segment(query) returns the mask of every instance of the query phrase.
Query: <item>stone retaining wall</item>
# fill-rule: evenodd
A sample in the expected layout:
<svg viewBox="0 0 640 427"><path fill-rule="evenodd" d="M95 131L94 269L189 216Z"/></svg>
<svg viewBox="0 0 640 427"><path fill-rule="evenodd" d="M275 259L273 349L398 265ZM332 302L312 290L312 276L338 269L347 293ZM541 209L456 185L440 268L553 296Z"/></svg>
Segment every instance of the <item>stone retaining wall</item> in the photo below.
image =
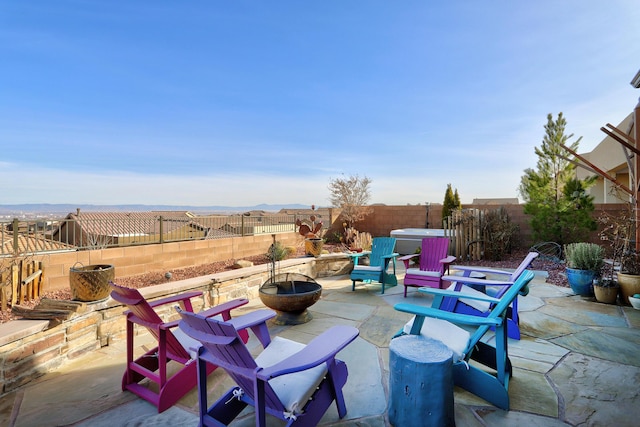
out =
<svg viewBox="0 0 640 427"><path fill-rule="evenodd" d="M17 320L0 325L0 382L2 386L0 396L21 386L70 360L110 344L115 340L126 340L126 325L123 306L109 298L104 301L87 305L87 310L62 323L56 323L44 320ZM198 311L237 298L247 298L252 301L258 298L259 288L269 276L268 265L251 267L144 288L140 291L147 299L153 300L192 290L200 290L204 293L203 297L193 299L194 310ZM282 261L277 264L277 271L301 273L314 278L348 274L352 267L351 259L343 254L330 254L315 258L299 258ZM170 305L158 310L161 317L167 321L178 317Z"/></svg>

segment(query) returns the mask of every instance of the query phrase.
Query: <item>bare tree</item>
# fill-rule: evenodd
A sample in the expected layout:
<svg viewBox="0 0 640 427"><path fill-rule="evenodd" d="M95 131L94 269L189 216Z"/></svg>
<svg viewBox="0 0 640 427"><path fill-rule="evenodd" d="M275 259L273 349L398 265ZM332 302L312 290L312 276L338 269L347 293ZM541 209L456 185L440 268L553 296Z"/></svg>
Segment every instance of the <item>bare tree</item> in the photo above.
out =
<svg viewBox="0 0 640 427"><path fill-rule="evenodd" d="M372 208L368 207L367 204L371 198L369 187L371 183L371 179L365 176L361 178L357 175L352 175L347 178L341 178L331 179L328 187L330 191L330 195L329 199L332 206L340 208L344 219L347 223L347 228L352 227L354 223L360 221L372 212Z"/></svg>

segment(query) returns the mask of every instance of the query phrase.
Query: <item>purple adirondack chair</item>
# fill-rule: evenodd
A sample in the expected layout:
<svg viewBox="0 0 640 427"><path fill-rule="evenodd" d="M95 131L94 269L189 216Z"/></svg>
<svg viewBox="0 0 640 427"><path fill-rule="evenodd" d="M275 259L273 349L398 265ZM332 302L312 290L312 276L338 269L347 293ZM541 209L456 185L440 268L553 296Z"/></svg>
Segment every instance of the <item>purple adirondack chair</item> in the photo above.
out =
<svg viewBox="0 0 640 427"><path fill-rule="evenodd" d="M422 239L421 250L420 254L408 255L398 258L404 262L406 271L404 281L404 296L407 297L407 287L427 287L442 288L442 277L445 271L449 269L449 265L455 261L456 257L452 256L448 256L449 238L437 237L439 238L426 238ZM419 256L419 266L410 268L409 265L410 260Z"/></svg>
<svg viewBox="0 0 640 427"><path fill-rule="evenodd" d="M448 289L457 291L471 295L483 295L487 286L499 287L498 291L493 293L493 297L500 299L540 253L530 251L515 271L511 272L477 266L456 266L455 268L463 272L463 276L442 276L443 281L452 282ZM494 304L488 302L466 298L445 298L441 308L445 310L462 314L468 314L478 316L487 316ZM521 335L519 327L518 300L516 296L507 312L507 331L510 338L519 340ZM495 275L506 278L506 280L489 280L473 277L472 273L480 273L484 275ZM529 287L525 287L519 295L526 295Z"/></svg>
<svg viewBox="0 0 640 427"><path fill-rule="evenodd" d="M196 386L196 363L192 363L200 343L190 338L177 327L178 321L164 323L153 308L167 304L182 304L187 311L193 312L191 299L202 295L201 291L193 291L151 302L147 301L137 289L132 289L109 283L112 289L111 297L129 308L125 313L127 322L127 365L122 381L122 389L131 392L155 405L161 413L174 404L185 394ZM157 345L134 359L134 324L145 327L157 341ZM230 310L248 303L248 299L238 299L211 308L201 313L202 316L218 316L226 320L231 319ZM171 360L181 366L171 375L166 367ZM146 385L145 378L157 384L157 391ZM216 365L209 365L206 370L207 375L215 369ZM248 332L241 331L244 341L248 340Z"/></svg>
<svg viewBox="0 0 640 427"><path fill-rule="evenodd" d="M184 311L178 310L183 319L179 325L186 334L202 343L198 356L198 387L201 426L226 426L248 405L255 406L256 426L266 426L266 413L285 421L287 426L315 426L335 399L340 419L347 414L342 390L348 375L346 363L334 358L336 354L355 339L359 334L358 329L350 326L334 326L306 345L279 337L271 338L266 324L267 320L275 316L273 310L260 310L223 322ZM223 368L237 384L209 408L207 400L206 367L212 363ZM251 328L265 349L254 359L238 334L238 329Z"/></svg>

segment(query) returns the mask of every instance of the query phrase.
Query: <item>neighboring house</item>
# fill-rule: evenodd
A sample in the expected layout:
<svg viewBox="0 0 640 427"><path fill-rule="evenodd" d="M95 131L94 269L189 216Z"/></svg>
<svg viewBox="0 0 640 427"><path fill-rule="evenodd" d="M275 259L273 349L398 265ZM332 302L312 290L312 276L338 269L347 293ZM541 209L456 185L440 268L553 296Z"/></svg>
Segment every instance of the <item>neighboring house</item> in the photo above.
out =
<svg viewBox="0 0 640 427"><path fill-rule="evenodd" d="M50 240L42 236L35 236L19 233L15 236L13 232L7 231L2 231L0 234L0 255L5 256L9 255L22 255L27 253L36 252L58 251L65 250L75 250L75 247L67 244ZM17 254L14 250L15 242L18 246Z"/></svg>
<svg viewBox="0 0 640 427"><path fill-rule="evenodd" d="M519 198L500 198L486 199L474 198L472 204L475 205L490 205L494 206L511 205L519 205Z"/></svg>
<svg viewBox="0 0 640 427"><path fill-rule="evenodd" d="M633 153L613 138L605 134L605 138L590 152L586 153L581 153L580 156L593 165L630 189L634 188L627 161L627 156L633 156ZM603 203L607 204L616 203L629 203L629 195L623 191L617 189L615 184L601 176L592 170L588 170L582 167L578 167L576 173L576 177L580 179L584 179L589 176L598 175L597 183L587 191L590 195L594 196L594 203ZM620 124L614 126L625 134L634 138L634 114L632 111Z"/></svg>
<svg viewBox="0 0 640 427"><path fill-rule="evenodd" d="M82 212L78 209L76 213L69 214L52 233L51 239L60 242L82 247L98 247L125 245L187 239L202 239L210 232L206 227L194 220L192 215L186 212Z"/></svg>
<svg viewBox="0 0 640 427"><path fill-rule="evenodd" d="M248 215L240 215L232 217L226 217L227 222L219 228L221 230L236 235L266 234L287 231L291 231L295 228L292 219L276 214L267 214L259 216L255 216L255 211L250 218Z"/></svg>

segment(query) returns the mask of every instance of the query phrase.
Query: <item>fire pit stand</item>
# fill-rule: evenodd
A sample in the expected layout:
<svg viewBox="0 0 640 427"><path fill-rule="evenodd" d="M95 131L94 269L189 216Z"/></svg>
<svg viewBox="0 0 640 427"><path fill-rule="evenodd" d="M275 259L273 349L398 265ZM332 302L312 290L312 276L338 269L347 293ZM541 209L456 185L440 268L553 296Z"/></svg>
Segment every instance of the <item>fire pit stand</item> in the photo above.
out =
<svg viewBox="0 0 640 427"><path fill-rule="evenodd" d="M262 302L268 307L276 311L277 315L272 321L278 325L295 325L305 323L312 319L312 314L306 309L320 299L322 288L314 279L305 275L297 273L282 273L276 275L275 246L275 235L273 235L274 242L271 248L271 265L270 278L259 288L259 295Z"/></svg>

